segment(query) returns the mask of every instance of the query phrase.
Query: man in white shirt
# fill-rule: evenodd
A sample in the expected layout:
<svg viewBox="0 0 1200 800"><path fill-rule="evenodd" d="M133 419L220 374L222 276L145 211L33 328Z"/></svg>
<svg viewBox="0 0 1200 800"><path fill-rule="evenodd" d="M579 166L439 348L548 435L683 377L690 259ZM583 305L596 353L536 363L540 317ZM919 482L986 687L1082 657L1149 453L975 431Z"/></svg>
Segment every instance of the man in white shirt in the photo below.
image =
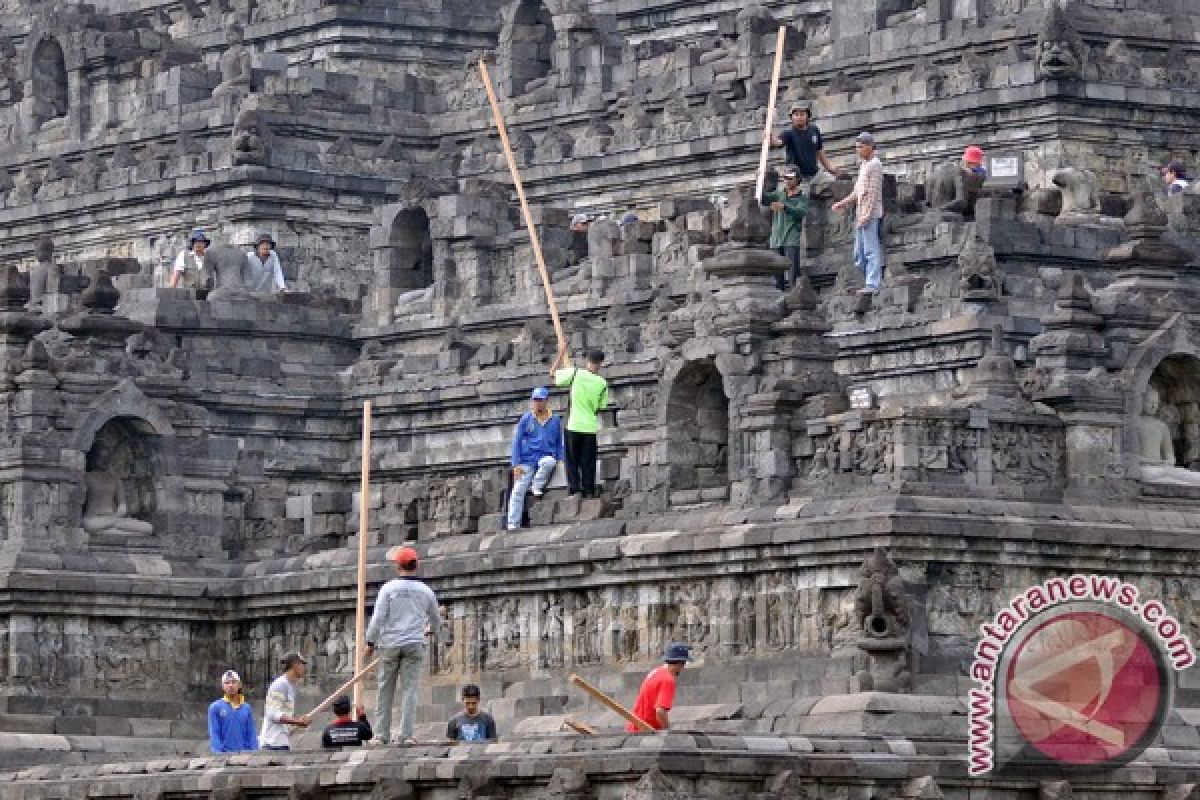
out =
<svg viewBox="0 0 1200 800"><path fill-rule="evenodd" d="M379 739L382 743L415 744L412 737L416 706L416 689L421 668L425 661L425 635L431 629L436 630L439 613L435 593L416 576L418 561L417 551L405 545L388 555L396 564L398 577L387 582L380 590L365 635L368 659L378 646L380 663L376 716ZM401 697L400 736L393 738L391 730L391 714L397 679L400 685Z"/></svg>
<svg viewBox="0 0 1200 800"><path fill-rule="evenodd" d="M256 240L255 249L246 254L249 266L253 290L260 292L282 292L286 290L286 286L279 257L275 249L275 243L270 234L260 233Z"/></svg>
<svg viewBox="0 0 1200 800"><path fill-rule="evenodd" d="M203 288L205 283L203 269L204 254L211 242L207 237L203 229L198 228L193 230L189 238L188 249L181 251L177 256L174 263L170 283L170 288L178 288L182 286L189 289Z"/></svg>
<svg viewBox="0 0 1200 800"><path fill-rule="evenodd" d="M290 726L307 727L312 722L308 716L295 717L295 684L302 680L307 671L307 660L299 653L290 653L283 658L284 672L272 682L266 696L262 728L259 737L260 750L290 750Z"/></svg>

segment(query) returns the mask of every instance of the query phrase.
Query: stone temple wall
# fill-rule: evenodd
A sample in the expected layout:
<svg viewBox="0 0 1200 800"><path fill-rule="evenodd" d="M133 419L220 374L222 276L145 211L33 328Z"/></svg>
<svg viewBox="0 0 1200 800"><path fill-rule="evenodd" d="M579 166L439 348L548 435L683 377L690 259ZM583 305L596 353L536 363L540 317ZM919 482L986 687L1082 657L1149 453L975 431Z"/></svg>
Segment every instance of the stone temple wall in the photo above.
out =
<svg viewBox="0 0 1200 800"><path fill-rule="evenodd" d="M479 682L510 743L454 755L496 768L500 786L476 785L432 750L401 770L396 755L340 760L160 762L162 775L97 784L94 796L580 797L966 797L964 689L978 626L1026 585L1079 570L1122 576L1169 605L1193 639L1200 634L1192 539L1200 526L1200 334L1196 312L1200 211L1195 192L1165 198L1152 164L1195 155L1199 11L1177 1L865 0L748 5L715 2L365 3L8 4L0 39L0 401L0 765L55 764L20 774L18 797L68 797L97 761L203 752L201 714L221 670L240 670L257 705L283 651L312 654L306 703L339 685L351 667L362 401L373 403L368 535L373 588L387 578L386 548L413 541L445 608L420 698L419 731L435 737L463 681ZM498 88L573 354L603 348L613 404L600 432L601 497L581 501L556 486L528 507L530 528L501 533L511 428L556 349L543 292L478 75L482 55ZM815 190L804 232L806 281L785 293L774 286L781 258L765 250L769 222L750 195L778 24L789 25L780 102L811 98L831 157L849 171L852 136L873 129L886 165L888 275L878 296L864 298L849 258L852 229L829 206L852 189L848 175ZM565 740L564 714L611 729L615 719L566 688L572 670L626 700L667 640L692 641L701 661L684 674L676 717L689 738ZM1169 725L1130 772L1076 791L1187 795L1197 767L1196 678L1183 672ZM165 289L163 273L193 226L239 248L265 229L278 241L289 292L254 293L214 248L212 288ZM1012 784L975 782L972 796L1061 797L1069 789L1034 771ZM952 163L968 142L987 149L993 177L979 188ZM879 583L888 636L863 626ZM749 754L718 778L710 753L730 749ZM1148 463L1144 451L1169 439L1175 462ZM571 230L574 213L602 214L586 231ZM556 775L551 752L585 775Z"/></svg>

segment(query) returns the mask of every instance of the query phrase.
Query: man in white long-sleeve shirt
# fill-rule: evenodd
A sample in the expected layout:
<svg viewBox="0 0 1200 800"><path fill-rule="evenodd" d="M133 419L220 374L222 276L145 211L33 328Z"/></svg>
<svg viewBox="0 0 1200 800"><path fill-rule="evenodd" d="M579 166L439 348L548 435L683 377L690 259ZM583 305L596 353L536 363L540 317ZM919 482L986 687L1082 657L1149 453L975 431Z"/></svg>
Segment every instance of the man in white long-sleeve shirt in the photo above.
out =
<svg viewBox="0 0 1200 800"><path fill-rule="evenodd" d="M425 638L427 630L437 630L438 608L435 593L416 576L418 561L417 552L411 547L401 547L388 556L396 565L398 577L387 582L380 591L365 635L368 659L378 649L381 663L376 707L377 731L382 742L411 744L416 706L416 690L420 670L425 660ZM398 737L392 735L391 714L397 679L400 683L401 697L400 733Z"/></svg>
<svg viewBox="0 0 1200 800"><path fill-rule="evenodd" d="M286 286L279 257L275 249L275 243L270 234L260 233L256 240L255 249L246 254L253 290L260 292L282 292L286 290Z"/></svg>
<svg viewBox="0 0 1200 800"><path fill-rule="evenodd" d="M263 722L259 738L260 750L290 750L290 726L307 727L311 721L307 716L295 717L295 685L305 676L308 661L299 653L290 653L283 658L284 672L272 682L267 692Z"/></svg>

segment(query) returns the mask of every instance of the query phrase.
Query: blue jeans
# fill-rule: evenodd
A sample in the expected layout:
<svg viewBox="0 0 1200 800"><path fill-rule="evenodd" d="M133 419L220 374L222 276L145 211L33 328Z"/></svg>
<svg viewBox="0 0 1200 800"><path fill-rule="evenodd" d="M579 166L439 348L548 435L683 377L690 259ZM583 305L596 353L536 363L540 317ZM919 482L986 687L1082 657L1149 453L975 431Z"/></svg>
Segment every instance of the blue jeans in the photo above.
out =
<svg viewBox="0 0 1200 800"><path fill-rule="evenodd" d="M415 720L417 692L417 683L421 667L424 662L425 646L423 642L394 648L380 647L380 674L378 688L376 715L377 721L376 730L384 743L411 737ZM391 731L391 715L397 679L400 685L401 700L400 737L393 737Z"/></svg>
<svg viewBox="0 0 1200 800"><path fill-rule="evenodd" d="M539 459L535 472L530 465L523 465L523 470L520 476L514 482L508 505L507 528L519 528L521 525L526 493L531 487L539 493L544 490L557 463L556 459L551 456L544 456Z"/></svg>
<svg viewBox="0 0 1200 800"><path fill-rule="evenodd" d="M882 280L883 262L883 251L881 239L881 218L872 218L864 225L855 227L854 250L853 258L855 263L864 274L865 287L871 289L879 289Z"/></svg>

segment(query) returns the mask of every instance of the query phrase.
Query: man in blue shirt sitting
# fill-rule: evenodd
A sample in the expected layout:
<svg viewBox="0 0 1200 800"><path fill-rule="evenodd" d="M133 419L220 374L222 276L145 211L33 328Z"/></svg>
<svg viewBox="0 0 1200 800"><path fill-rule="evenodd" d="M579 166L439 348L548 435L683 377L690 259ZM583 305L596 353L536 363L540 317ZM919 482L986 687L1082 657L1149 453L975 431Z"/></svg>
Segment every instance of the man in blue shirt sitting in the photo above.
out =
<svg viewBox="0 0 1200 800"><path fill-rule="evenodd" d="M548 388L539 387L533 390L531 397L531 410L523 414L516 426L511 451L511 463L513 471L513 488L508 502L507 530L515 530L521 527L526 492L531 491L536 496L541 496L557 463L565 457L561 419L550 411Z"/></svg>

